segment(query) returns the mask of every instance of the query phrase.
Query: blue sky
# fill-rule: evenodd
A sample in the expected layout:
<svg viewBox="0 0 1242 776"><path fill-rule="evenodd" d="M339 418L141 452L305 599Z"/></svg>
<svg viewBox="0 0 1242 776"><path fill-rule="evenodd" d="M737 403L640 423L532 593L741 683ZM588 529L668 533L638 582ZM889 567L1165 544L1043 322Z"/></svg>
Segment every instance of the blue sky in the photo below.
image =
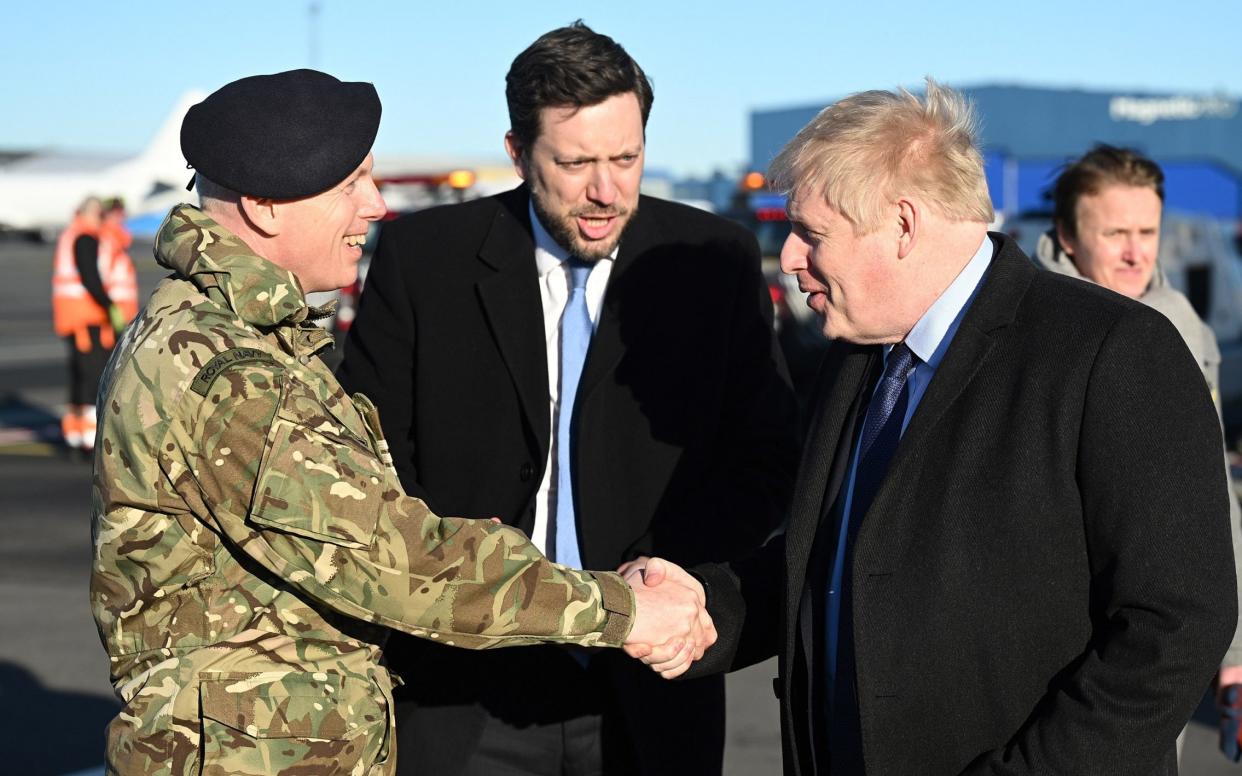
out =
<svg viewBox="0 0 1242 776"><path fill-rule="evenodd" d="M342 79L373 81L385 105L377 150L392 154L487 156L501 158L506 119L503 77L513 57L542 32L579 18L622 43L653 79L656 98L648 130L648 167L690 173L736 169L748 155L748 110L811 104L866 88L917 87L926 73L950 84L1006 83L1133 91L1242 94L1242 2L1232 0L1108 3L1050 1L1038 3L767 0L763 2L648 0L600 5L560 2L402 2L319 0L316 65ZM25 0L4 7L0 67L0 149L48 147L119 152L139 151L184 90L195 87L209 91L237 77L310 65L309 0L87 3Z"/></svg>

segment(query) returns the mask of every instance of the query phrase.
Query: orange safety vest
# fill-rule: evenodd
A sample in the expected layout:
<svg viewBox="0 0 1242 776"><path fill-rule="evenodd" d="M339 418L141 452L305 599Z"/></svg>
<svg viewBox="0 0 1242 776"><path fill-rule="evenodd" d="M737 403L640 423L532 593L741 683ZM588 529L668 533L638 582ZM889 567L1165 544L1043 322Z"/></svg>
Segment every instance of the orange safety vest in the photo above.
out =
<svg viewBox="0 0 1242 776"><path fill-rule="evenodd" d="M78 217L59 236L55 254L52 283L52 298L54 330L58 336L74 336L76 349L84 353L90 350L90 340L87 328L93 325L100 328L100 343L107 349L115 344L115 334L111 326L107 311L96 302L82 284L75 262L74 245L79 236L88 235L100 239L99 271L106 292L131 319L136 312L137 306L136 278L131 260L124 250L116 248L119 244L85 223Z"/></svg>
<svg viewBox="0 0 1242 776"><path fill-rule="evenodd" d="M116 304L123 314L126 322L132 321L136 317L139 305L136 273L132 259L127 252L132 242L132 237L122 224L105 221L99 232L100 250L100 268L102 281L110 299Z"/></svg>

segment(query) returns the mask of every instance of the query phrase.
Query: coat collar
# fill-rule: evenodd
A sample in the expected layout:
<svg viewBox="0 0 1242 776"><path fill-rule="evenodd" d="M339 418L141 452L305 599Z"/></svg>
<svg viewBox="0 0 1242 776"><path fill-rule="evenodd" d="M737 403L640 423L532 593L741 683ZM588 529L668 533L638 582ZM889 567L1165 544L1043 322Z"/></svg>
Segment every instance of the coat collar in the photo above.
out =
<svg viewBox="0 0 1242 776"><path fill-rule="evenodd" d="M832 343L821 367L815 394L818 398L806 438L792 498L786 541L789 579L805 580L810 556L823 514L836 498L847 466L853 429L861 403L861 396L881 355L881 348L839 341ZM787 601L789 622L793 622L798 604L797 590L792 590L794 597Z"/></svg>
<svg viewBox="0 0 1242 776"><path fill-rule="evenodd" d="M503 272L510 270L514 264L533 264L534 238L529 218L530 198L528 187L524 184L516 188L498 195L494 199L497 204L492 220L478 252L478 258L485 264L495 270Z"/></svg>
<svg viewBox="0 0 1242 776"><path fill-rule="evenodd" d="M476 282L476 290L491 332L514 384L519 401L543 457L548 455L551 420L548 402L548 375L542 306L534 257L534 244L529 217L529 192L524 185L494 197L496 206L476 258L491 271Z"/></svg>

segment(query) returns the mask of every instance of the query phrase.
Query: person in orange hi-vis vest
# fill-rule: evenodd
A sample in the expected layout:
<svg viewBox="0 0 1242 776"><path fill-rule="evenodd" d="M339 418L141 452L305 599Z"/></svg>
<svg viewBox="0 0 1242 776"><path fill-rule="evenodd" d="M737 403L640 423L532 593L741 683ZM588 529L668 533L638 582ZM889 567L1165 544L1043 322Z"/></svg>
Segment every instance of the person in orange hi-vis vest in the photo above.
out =
<svg viewBox="0 0 1242 776"><path fill-rule="evenodd" d="M123 199L117 197L104 202L103 219L99 234L100 266L103 285L111 301L119 310L124 324L128 325L137 315L139 308L137 280L134 264L128 251L134 239L125 225L126 211Z"/></svg>
<svg viewBox="0 0 1242 776"><path fill-rule="evenodd" d="M137 292L132 262L115 238L103 235L103 209L99 198L89 197L79 207L72 222L59 237L55 252L52 285L53 320L55 333L66 339L69 356L69 404L62 418L62 433L68 447L88 453L93 450L96 426L95 400L100 379L118 333L136 312Z"/></svg>

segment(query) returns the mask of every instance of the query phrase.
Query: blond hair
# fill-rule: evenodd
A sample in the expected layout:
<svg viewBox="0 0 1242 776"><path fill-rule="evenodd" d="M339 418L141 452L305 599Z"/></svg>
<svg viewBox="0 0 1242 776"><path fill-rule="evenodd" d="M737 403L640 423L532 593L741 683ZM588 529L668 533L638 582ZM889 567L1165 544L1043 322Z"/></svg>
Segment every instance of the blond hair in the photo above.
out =
<svg viewBox="0 0 1242 776"><path fill-rule="evenodd" d="M773 189L792 196L823 196L827 204L851 223L856 233L867 234L880 227L886 207L902 194L918 195L950 221L991 222L994 213L984 174L983 160L976 143L978 122L971 104L958 92L926 78L926 95L921 98L902 88L897 93L875 90L853 94L820 111L778 154L768 169Z"/></svg>

